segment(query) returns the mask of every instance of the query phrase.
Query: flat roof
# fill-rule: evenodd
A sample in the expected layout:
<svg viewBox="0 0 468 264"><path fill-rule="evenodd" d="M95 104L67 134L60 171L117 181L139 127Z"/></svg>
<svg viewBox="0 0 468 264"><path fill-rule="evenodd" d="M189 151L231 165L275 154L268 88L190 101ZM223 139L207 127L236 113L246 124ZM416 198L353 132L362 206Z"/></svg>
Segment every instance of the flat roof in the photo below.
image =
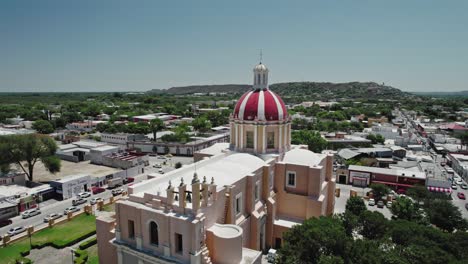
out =
<svg viewBox="0 0 468 264"><path fill-rule="evenodd" d="M207 154L211 155L215 155L221 153L222 153L223 150L225 150L229 149L229 143L215 143L215 144L207 148L202 149L196 152L197 153Z"/></svg>
<svg viewBox="0 0 468 264"><path fill-rule="evenodd" d="M350 165L348 168L349 171L357 171L381 174L406 177L411 178L426 179L426 175L424 172L416 171L405 169L394 168L390 169L386 168L371 167L355 165Z"/></svg>
<svg viewBox="0 0 468 264"><path fill-rule="evenodd" d="M31 189L26 187L14 184L12 185L1 185L0 188L0 197L8 197L21 194L29 193L31 190Z"/></svg>
<svg viewBox="0 0 468 264"><path fill-rule="evenodd" d="M90 177L90 175L84 174L78 174L76 175L72 175L66 176L62 179L56 180L51 182L61 183L64 183L78 179L86 177Z"/></svg>
<svg viewBox="0 0 468 264"><path fill-rule="evenodd" d="M292 164L302 165L311 167L319 165L322 161L327 155L325 154L318 154L308 150L302 149L293 149L291 150L286 152L282 161L283 163Z"/></svg>
<svg viewBox="0 0 468 264"><path fill-rule="evenodd" d="M101 146L96 148L91 149L94 151L101 151L114 150L114 149L118 150L120 148L117 146L103 145L105 146Z"/></svg>

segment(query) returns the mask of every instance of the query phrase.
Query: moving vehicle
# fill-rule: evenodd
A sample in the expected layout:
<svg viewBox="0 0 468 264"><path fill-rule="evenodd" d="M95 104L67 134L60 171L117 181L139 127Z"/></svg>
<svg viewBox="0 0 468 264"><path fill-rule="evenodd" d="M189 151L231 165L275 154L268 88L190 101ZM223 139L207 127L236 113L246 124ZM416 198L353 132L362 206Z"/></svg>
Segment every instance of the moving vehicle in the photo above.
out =
<svg viewBox="0 0 468 264"><path fill-rule="evenodd" d="M458 198L464 200L467 198L465 196L464 193L458 192L457 195Z"/></svg>
<svg viewBox="0 0 468 264"><path fill-rule="evenodd" d="M23 219L27 218L40 214L41 212L38 208L35 208L27 210L22 213L22 217Z"/></svg>
<svg viewBox="0 0 468 264"><path fill-rule="evenodd" d="M1 220L0 223L0 227L2 227L12 224L12 220L8 219L4 219L6 220Z"/></svg>
<svg viewBox="0 0 468 264"><path fill-rule="evenodd" d="M368 202L369 207L370 206L374 206L375 204L375 200L372 198L370 198Z"/></svg>
<svg viewBox="0 0 468 264"><path fill-rule="evenodd" d="M377 207L380 208L384 208L385 205L383 201L381 200L377 202Z"/></svg>
<svg viewBox="0 0 468 264"><path fill-rule="evenodd" d="M11 228L7 233L11 236L19 234L26 231L26 228L23 226L19 227Z"/></svg>
<svg viewBox="0 0 468 264"><path fill-rule="evenodd" d="M101 198L93 198L92 200L91 198L90 204L92 205L96 204L101 201L103 201L103 199Z"/></svg>
<svg viewBox="0 0 468 264"><path fill-rule="evenodd" d="M80 198L86 198L91 196L91 193L87 192L81 192L83 193L79 193L77 196Z"/></svg>
<svg viewBox="0 0 468 264"><path fill-rule="evenodd" d="M46 223L50 220L54 220L60 218L62 215L58 213L51 213L53 214L49 214L44 218L44 222Z"/></svg>
<svg viewBox="0 0 468 264"><path fill-rule="evenodd" d="M71 207L69 207L64 210L64 215L66 215L70 212L77 212L81 210L77 207L73 206Z"/></svg>
<svg viewBox="0 0 468 264"><path fill-rule="evenodd" d="M112 190L112 195L114 196L122 194L124 191L121 187L120 189L118 189Z"/></svg>
<svg viewBox="0 0 468 264"><path fill-rule="evenodd" d="M105 191L105 189L101 187L92 187L92 193L95 194L100 193Z"/></svg>
<svg viewBox="0 0 468 264"><path fill-rule="evenodd" d="M72 200L72 205L75 206L86 203L87 201L86 199L78 198L80 199Z"/></svg>
<svg viewBox="0 0 468 264"><path fill-rule="evenodd" d="M108 180L108 188L115 188L123 185L123 179L121 178L116 178Z"/></svg>

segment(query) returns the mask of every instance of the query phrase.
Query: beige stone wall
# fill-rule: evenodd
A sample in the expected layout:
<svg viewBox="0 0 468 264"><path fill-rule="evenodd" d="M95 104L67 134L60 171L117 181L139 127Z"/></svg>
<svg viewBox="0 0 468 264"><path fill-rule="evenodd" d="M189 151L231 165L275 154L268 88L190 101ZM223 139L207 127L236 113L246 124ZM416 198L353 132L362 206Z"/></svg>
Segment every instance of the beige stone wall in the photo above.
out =
<svg viewBox="0 0 468 264"><path fill-rule="evenodd" d="M115 220L107 218L102 218L98 217L96 220L96 233L97 237L98 253L99 259L103 260L107 260L107 263L117 263L117 254L116 249L109 241L115 238L115 234L114 230Z"/></svg>

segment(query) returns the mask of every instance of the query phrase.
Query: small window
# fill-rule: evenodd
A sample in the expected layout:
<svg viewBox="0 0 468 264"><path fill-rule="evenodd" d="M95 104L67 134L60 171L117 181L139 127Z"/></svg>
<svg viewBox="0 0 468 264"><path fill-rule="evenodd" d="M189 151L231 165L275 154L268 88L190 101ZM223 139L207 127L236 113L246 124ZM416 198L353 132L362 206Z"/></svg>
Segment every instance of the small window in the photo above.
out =
<svg viewBox="0 0 468 264"><path fill-rule="evenodd" d="M255 185L255 189L254 191L255 197L255 201L258 201L260 196L260 183L258 180Z"/></svg>
<svg viewBox="0 0 468 264"><path fill-rule="evenodd" d="M294 172L289 171L287 172L286 183L287 187L296 187L296 173Z"/></svg>
<svg viewBox="0 0 468 264"><path fill-rule="evenodd" d="M134 221L132 220L128 220L128 234L129 238L134 239L135 235L134 228Z"/></svg>
<svg viewBox="0 0 468 264"><path fill-rule="evenodd" d="M179 254L182 254L183 250L183 241L182 236L181 234L175 233L175 252Z"/></svg>
<svg viewBox="0 0 468 264"><path fill-rule="evenodd" d="M235 203L236 214L240 214L242 211L242 193L240 193L236 196Z"/></svg>
<svg viewBox="0 0 468 264"><path fill-rule="evenodd" d="M159 245L159 236L158 225L154 222L152 221L150 224L150 240L151 244L156 245L156 246Z"/></svg>
<svg viewBox="0 0 468 264"><path fill-rule="evenodd" d="M267 148L269 149L273 149L274 147L275 140L274 137L274 132L268 132L267 135Z"/></svg>
<svg viewBox="0 0 468 264"><path fill-rule="evenodd" d="M252 131L247 131L246 134L247 142L245 143L247 143L246 147L249 148L254 148L254 136Z"/></svg>

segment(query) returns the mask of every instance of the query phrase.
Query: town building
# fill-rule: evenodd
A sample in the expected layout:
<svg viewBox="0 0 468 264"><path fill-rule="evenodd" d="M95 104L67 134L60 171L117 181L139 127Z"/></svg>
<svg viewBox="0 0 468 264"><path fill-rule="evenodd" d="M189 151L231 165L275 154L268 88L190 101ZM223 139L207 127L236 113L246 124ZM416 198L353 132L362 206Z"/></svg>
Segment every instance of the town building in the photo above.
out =
<svg viewBox="0 0 468 264"><path fill-rule="evenodd" d="M8 185L17 184L15 185L25 186L26 182L26 173L25 173L21 171L17 171L1 172L0 170L0 186L4 186Z"/></svg>
<svg viewBox="0 0 468 264"><path fill-rule="evenodd" d="M334 214L335 181L333 174L333 156L328 154L318 154L291 144L291 119L281 98L268 88L268 69L261 63L255 66L253 89L241 96L230 119L230 144L214 145L211 153L206 153L195 163L129 187L129 197L116 202L116 215L97 217L98 257L113 263L261 263L261 252L271 248L279 248L283 240L283 234L293 226L301 224L307 218Z"/></svg>
<svg viewBox="0 0 468 264"><path fill-rule="evenodd" d="M139 134L118 133L101 133L100 136L101 141L104 142L112 144L125 145L129 142L132 141L141 140L145 139L145 135Z"/></svg>
<svg viewBox="0 0 468 264"><path fill-rule="evenodd" d="M348 168L349 175L348 178L350 182L353 186L363 187L367 187L373 183L377 183L384 184L396 190L403 189L405 190L410 187L414 185L420 185L425 186L426 182L426 173L424 172L398 168L385 168L371 167L355 165L350 165Z"/></svg>

